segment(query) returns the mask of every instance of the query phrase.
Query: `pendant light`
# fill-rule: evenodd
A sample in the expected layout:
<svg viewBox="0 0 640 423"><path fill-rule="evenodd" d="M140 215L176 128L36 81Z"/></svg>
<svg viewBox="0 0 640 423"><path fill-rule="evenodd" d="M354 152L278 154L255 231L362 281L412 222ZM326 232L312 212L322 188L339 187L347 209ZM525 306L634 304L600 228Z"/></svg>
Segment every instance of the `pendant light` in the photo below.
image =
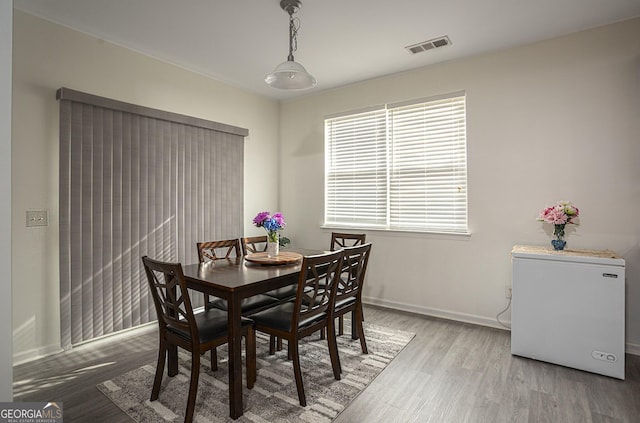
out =
<svg viewBox="0 0 640 423"><path fill-rule="evenodd" d="M297 33L300 26L298 19L293 17L293 14L301 7L301 0L280 0L280 7L289 14L289 54L286 61L278 65L272 73L266 76L265 81L270 86L278 89L291 90L302 90L314 87L317 83L316 79L306 71L302 65L294 60L293 52L297 49Z"/></svg>

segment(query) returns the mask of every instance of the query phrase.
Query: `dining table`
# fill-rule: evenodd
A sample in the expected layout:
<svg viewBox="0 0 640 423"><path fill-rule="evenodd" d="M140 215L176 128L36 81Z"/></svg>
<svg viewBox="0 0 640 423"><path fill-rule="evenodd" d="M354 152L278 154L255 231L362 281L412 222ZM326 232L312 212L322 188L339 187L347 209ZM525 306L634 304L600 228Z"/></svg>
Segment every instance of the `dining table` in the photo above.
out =
<svg viewBox="0 0 640 423"><path fill-rule="evenodd" d="M246 298L297 283L303 256L320 254L325 251L302 249L288 249L280 253L291 258L287 260L254 260L243 257L211 261L197 264L183 265L183 271L188 288L223 299L227 300L228 331L229 406L230 417L235 420L243 414L241 343L242 334L241 323L241 301ZM169 352L168 363L168 376L175 376L178 372L177 349L171 348ZM260 258L264 256L260 255L253 258ZM298 257L295 261L290 257Z"/></svg>

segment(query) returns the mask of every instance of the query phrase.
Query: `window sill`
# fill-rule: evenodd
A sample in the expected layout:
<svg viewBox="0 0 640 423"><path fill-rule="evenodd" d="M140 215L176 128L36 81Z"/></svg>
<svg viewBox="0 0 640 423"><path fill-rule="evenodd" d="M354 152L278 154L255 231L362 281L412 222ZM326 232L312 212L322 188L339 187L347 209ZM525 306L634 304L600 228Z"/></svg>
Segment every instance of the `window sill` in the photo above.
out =
<svg viewBox="0 0 640 423"><path fill-rule="evenodd" d="M409 235L433 237L436 238L461 239L468 239L473 235L469 232L464 233L456 232L448 232L444 231L440 232L436 231L412 229L397 229L381 228L362 226L352 226L330 225L321 225L320 228L335 231L345 230L346 231L356 231L377 232L402 235L405 236Z"/></svg>

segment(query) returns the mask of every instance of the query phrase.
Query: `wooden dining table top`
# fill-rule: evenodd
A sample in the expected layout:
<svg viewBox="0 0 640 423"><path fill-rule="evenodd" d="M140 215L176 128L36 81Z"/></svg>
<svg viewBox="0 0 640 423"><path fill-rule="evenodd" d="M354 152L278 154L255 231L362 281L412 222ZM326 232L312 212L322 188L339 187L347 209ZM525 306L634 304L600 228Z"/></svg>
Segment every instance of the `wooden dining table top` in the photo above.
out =
<svg viewBox="0 0 640 423"><path fill-rule="evenodd" d="M205 284L211 284L221 289L232 291L243 289L250 285L262 282L262 281L286 277L299 272L301 267L301 263L297 263L279 266L264 266L256 265L246 261L242 258L227 260L220 260L204 263L188 265L183 266L183 273L188 280L198 280Z"/></svg>
<svg viewBox="0 0 640 423"><path fill-rule="evenodd" d="M183 266L183 272L190 288L217 296L226 297L225 293L233 293L243 298L293 283L292 276L297 276L300 272L303 255L313 255L325 253L325 251L306 249L295 249L294 251L302 256L296 263L276 265L263 265L249 261L242 257L212 261L204 263L191 264Z"/></svg>

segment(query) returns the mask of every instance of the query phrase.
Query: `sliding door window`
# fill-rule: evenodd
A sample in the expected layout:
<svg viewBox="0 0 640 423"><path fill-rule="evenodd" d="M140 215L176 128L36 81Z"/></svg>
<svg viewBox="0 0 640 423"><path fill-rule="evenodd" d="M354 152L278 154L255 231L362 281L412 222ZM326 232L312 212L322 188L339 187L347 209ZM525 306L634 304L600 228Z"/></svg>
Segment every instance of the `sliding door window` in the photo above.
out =
<svg viewBox="0 0 640 423"><path fill-rule="evenodd" d="M197 262L196 242L243 236L243 143L247 130L217 123L119 102L62 88L57 92L60 103L60 264L61 330L63 347L155 320L156 315L141 262L144 255L164 261ZM201 296L193 295L196 305L201 304Z"/></svg>

